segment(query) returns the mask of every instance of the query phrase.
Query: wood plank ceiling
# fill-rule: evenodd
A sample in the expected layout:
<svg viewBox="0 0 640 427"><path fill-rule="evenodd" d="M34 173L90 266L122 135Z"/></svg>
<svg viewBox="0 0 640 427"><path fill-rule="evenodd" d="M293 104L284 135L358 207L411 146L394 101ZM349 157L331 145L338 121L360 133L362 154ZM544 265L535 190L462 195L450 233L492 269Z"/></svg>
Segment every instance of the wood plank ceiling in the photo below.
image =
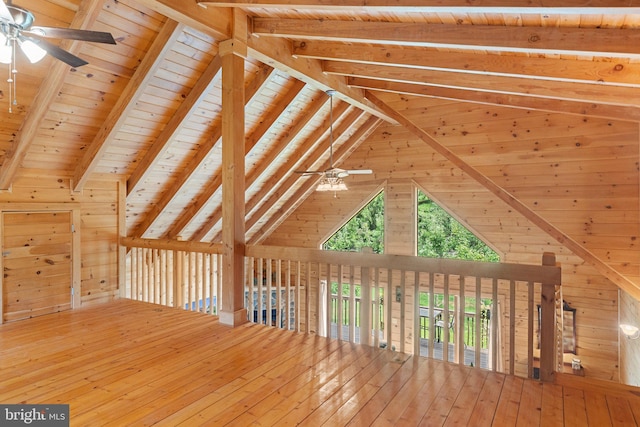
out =
<svg viewBox="0 0 640 427"><path fill-rule="evenodd" d="M49 57L35 65L18 58L18 102L12 113L4 112L0 130L0 189L8 189L23 170L53 170L69 177L73 191L81 191L92 174L110 174L127 180L127 234L131 236L217 241L221 232L221 66L218 43L233 37L247 46L246 79L246 241L259 242L314 190L315 178L300 177L295 171L328 167L329 130L333 126L335 159L338 166L383 122L401 124L528 219L621 286L640 289L639 261L626 263L624 272L542 217L500 185L384 100L387 93L621 121L636 124L640 119L640 42L640 3L633 1L559 1L489 0L472 7L468 1L409 0L389 1L350 0L315 2L309 0L189 1L165 0L31 0L24 5L36 15L37 24L109 31L116 37L117 46L61 41L61 46L88 60L89 65L74 69ZM638 140L622 163L631 170L617 182L632 193L619 196L631 216L638 216ZM333 122L330 121L328 89L335 90ZM2 109L10 107L4 86ZM631 236L640 233L632 219Z"/></svg>

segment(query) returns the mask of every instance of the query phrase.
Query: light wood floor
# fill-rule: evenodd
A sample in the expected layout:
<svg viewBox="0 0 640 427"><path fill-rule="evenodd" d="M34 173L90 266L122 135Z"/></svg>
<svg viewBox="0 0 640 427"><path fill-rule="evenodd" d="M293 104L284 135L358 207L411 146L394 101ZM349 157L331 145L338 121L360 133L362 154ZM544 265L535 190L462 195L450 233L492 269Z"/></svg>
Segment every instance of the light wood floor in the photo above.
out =
<svg viewBox="0 0 640 427"><path fill-rule="evenodd" d="M44 316L0 326L0 403L70 403L71 426L204 425L210 426L287 425L295 424L336 426L345 425L492 425L579 426L638 425L640 421L640 389L611 385L570 376L560 376L556 384L542 384L538 382L352 344L250 324L234 329L219 324L215 317L121 299L114 303Z"/></svg>

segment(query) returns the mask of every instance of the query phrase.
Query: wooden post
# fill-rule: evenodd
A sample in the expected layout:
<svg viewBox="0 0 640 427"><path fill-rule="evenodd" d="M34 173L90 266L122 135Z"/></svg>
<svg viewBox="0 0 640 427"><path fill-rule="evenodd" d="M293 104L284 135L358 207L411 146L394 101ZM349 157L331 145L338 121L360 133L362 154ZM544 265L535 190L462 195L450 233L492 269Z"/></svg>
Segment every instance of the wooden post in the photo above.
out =
<svg viewBox="0 0 640 427"><path fill-rule="evenodd" d="M245 243L245 209L244 118L244 65L246 54L246 45L233 39L220 42L219 53L222 59L222 164L222 233L224 250L223 257L223 277L221 301L220 322L227 325L236 326L247 322L247 314L244 305L244 265Z"/></svg>
<svg viewBox="0 0 640 427"><path fill-rule="evenodd" d="M556 322L556 312L555 295L556 283L542 283L541 297L540 358L540 380L547 382L553 381L555 376L556 357L557 353L556 349L557 341L555 320ZM554 254L545 252L543 255L542 264L548 266L556 266L556 259Z"/></svg>

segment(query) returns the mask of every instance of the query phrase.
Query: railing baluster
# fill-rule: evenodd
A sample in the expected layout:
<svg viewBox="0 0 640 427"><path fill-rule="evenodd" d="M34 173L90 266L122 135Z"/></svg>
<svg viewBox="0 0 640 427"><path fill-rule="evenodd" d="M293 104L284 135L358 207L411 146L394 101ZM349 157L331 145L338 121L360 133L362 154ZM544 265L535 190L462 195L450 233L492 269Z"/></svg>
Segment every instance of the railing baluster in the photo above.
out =
<svg viewBox="0 0 640 427"><path fill-rule="evenodd" d="M443 361L449 361L449 340L450 336L449 331L450 317L449 294L449 282L450 278L448 273L444 277L444 290L443 307L444 309L442 317L442 323L441 332L443 347Z"/></svg>
<svg viewBox="0 0 640 427"><path fill-rule="evenodd" d="M483 338L482 337L482 312L481 308L482 290L482 280L478 275L475 282L475 312L474 317L475 321L474 326L475 346L474 363L476 367L481 367L481 354Z"/></svg>
<svg viewBox="0 0 640 427"><path fill-rule="evenodd" d="M413 319L413 340L414 344L413 349L413 355L420 355L421 334L420 333L420 275L419 271L414 271L414 288L413 311L414 314Z"/></svg>
<svg viewBox="0 0 640 427"><path fill-rule="evenodd" d="M516 321L515 316L516 310L516 285L514 280L511 280L509 286L509 353L509 374L514 374L515 370L515 327Z"/></svg>
<svg viewBox="0 0 640 427"><path fill-rule="evenodd" d="M429 340L428 355L429 358L433 358L434 354L435 332L435 295L434 290L435 274L432 272L429 273L428 304L429 307L428 318Z"/></svg>
<svg viewBox="0 0 640 427"><path fill-rule="evenodd" d="M406 300L405 289L406 291L405 278L406 273L404 270L400 270L400 287L401 291L400 306L400 343L399 352L405 352L406 329Z"/></svg>
<svg viewBox="0 0 640 427"><path fill-rule="evenodd" d="M355 343L356 341L356 328L355 330L356 322L356 312L355 295L354 272L354 266L350 264L349 283L349 312L348 316L349 326L349 341Z"/></svg>

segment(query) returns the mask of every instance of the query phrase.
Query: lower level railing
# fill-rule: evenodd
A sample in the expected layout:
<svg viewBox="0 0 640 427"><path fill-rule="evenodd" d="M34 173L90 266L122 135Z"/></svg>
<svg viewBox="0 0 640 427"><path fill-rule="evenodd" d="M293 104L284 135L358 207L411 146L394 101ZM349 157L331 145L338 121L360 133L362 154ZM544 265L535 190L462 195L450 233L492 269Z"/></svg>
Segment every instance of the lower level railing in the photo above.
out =
<svg viewBox="0 0 640 427"><path fill-rule="evenodd" d="M431 259L403 256L332 252L308 249L259 246L247 246L246 251L244 294L248 320L252 322L406 352L528 377L536 376L537 370L543 379L549 379L562 361L559 339L562 326L560 284L560 269L552 256L545 255L543 265L538 266ZM122 241L129 249L125 297L212 314L218 314L222 292L221 246L211 244L126 238Z"/></svg>

